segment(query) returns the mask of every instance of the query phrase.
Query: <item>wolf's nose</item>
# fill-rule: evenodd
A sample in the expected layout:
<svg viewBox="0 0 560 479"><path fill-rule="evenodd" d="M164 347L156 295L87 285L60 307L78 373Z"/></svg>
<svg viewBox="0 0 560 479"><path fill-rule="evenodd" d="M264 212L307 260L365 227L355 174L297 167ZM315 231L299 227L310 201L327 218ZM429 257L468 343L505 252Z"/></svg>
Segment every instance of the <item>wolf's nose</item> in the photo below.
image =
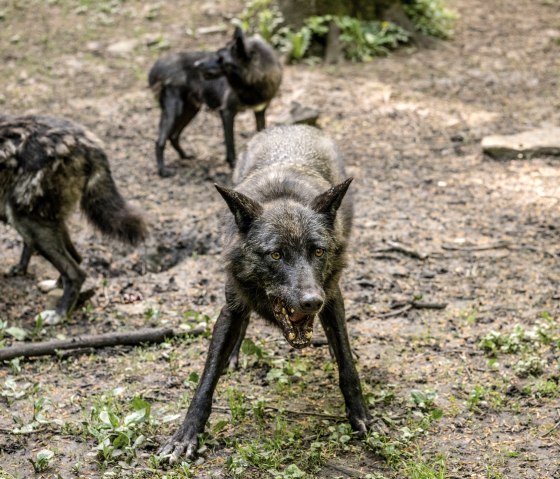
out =
<svg viewBox="0 0 560 479"><path fill-rule="evenodd" d="M306 313L313 313L318 311L322 307L323 303L323 299L319 294L313 293L308 293L303 295L301 303L302 310Z"/></svg>

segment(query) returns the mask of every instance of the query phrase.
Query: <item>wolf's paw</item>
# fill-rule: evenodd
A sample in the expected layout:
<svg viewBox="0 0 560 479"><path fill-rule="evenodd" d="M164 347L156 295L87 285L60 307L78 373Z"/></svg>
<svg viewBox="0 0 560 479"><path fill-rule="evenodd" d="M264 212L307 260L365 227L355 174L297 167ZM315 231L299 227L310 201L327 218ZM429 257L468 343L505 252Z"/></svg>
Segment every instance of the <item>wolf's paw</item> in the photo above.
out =
<svg viewBox="0 0 560 479"><path fill-rule="evenodd" d="M39 314L35 317L35 321L38 321L40 317L44 325L56 325L63 321L63 317L54 310L45 310Z"/></svg>
<svg viewBox="0 0 560 479"><path fill-rule="evenodd" d="M362 437L366 436L368 432L372 427L373 421L369 414L365 413L365 414L350 416L349 419L353 430L357 433L358 437Z"/></svg>
<svg viewBox="0 0 560 479"><path fill-rule="evenodd" d="M161 448L158 452L159 457L169 462L169 464L176 464L184 453L185 459L192 459L195 457L197 449L197 434L187 428L181 427Z"/></svg>
<svg viewBox="0 0 560 479"><path fill-rule="evenodd" d="M6 274L9 277L22 276L26 274L26 271L23 269L18 265L15 265L10 268Z"/></svg>
<svg viewBox="0 0 560 479"><path fill-rule="evenodd" d="M175 176L176 173L175 170L168 168L165 167L158 170L159 177L166 178Z"/></svg>
<svg viewBox="0 0 560 479"><path fill-rule="evenodd" d="M38 283L38 289L43 293L47 293L55 289L59 286L58 284L58 280L45 280Z"/></svg>

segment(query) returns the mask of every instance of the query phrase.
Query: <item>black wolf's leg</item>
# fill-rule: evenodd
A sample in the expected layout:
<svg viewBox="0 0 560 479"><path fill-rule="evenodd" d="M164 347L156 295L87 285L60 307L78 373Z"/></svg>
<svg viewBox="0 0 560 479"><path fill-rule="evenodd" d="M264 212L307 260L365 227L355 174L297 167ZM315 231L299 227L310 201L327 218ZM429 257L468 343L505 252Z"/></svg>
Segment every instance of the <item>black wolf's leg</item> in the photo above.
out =
<svg viewBox="0 0 560 479"><path fill-rule="evenodd" d="M255 116L256 123L256 127L257 131L261 131L264 130L266 126L265 115L266 107L265 109L257 111L254 112Z"/></svg>
<svg viewBox="0 0 560 479"><path fill-rule="evenodd" d="M71 312L78 298L81 287L85 279L85 273L80 269L78 264L66 247L65 242L66 228L63 223L38 222L33 220L19 220L16 227L26 238L30 238L33 245L41 255L45 257L59 272L61 276L64 290L63 295L56 307L54 312L44 312L47 317L43 318L47 324L55 324Z"/></svg>
<svg viewBox="0 0 560 479"><path fill-rule="evenodd" d="M71 240L67 227L63 224L60 232L63 238L64 243L65 247L68 252L76 262L76 263L81 264L82 258L80 254L79 254Z"/></svg>
<svg viewBox="0 0 560 479"><path fill-rule="evenodd" d="M10 269L8 274L11 276L24 275L27 273L27 269L32 255L34 253L34 249L31 247L24 241L21 255L19 263L11 268Z"/></svg>
<svg viewBox="0 0 560 479"><path fill-rule="evenodd" d="M240 334L241 326L249 315L249 311L240 307L236 309L229 305L234 303L228 302L222 309L215 324L203 374L187 412L182 425L159 451L160 456L169 456L169 463L176 463L183 452L188 459L194 457L197 449L197 435L203 432L206 423L211 412L213 394L220 376L227 362L233 348Z"/></svg>
<svg viewBox="0 0 560 479"><path fill-rule="evenodd" d="M180 115L182 110L182 101L179 92L171 88L166 88L162 93L162 97L160 101L161 109L158 138L156 142L155 150L158 173L161 177L168 177L174 174L173 170L166 168L164 164L164 151L166 142L169 138Z"/></svg>
<svg viewBox="0 0 560 479"><path fill-rule="evenodd" d="M235 164L236 158L235 150L234 131L234 120L237 112L227 109L225 110L220 110L220 113L222 121L224 132L226 148L226 159L229 165L233 168Z"/></svg>
<svg viewBox="0 0 560 479"><path fill-rule="evenodd" d="M191 157L194 155L188 155L183 149L180 144L179 139L181 134L184 129L196 115L201 108L189 103L185 105L181 115L177 120L171 133L170 138L170 142L172 146L183 160Z"/></svg>
<svg viewBox="0 0 560 479"><path fill-rule="evenodd" d="M242 344L246 333L247 327L249 323L249 315L243 318L238 318L241 320L242 319L239 336L231 353L229 357L228 366L230 370L237 370L239 365L239 355Z"/></svg>
<svg viewBox="0 0 560 479"><path fill-rule="evenodd" d="M365 434L371 419L366 405L363 396L359 377L353 361L352 353L347 332L343 299L340 290L337 285L337 291L333 299L328 302L319 315L329 343L333 350L338 364L340 388L344 397L349 420L354 430L361 434Z"/></svg>

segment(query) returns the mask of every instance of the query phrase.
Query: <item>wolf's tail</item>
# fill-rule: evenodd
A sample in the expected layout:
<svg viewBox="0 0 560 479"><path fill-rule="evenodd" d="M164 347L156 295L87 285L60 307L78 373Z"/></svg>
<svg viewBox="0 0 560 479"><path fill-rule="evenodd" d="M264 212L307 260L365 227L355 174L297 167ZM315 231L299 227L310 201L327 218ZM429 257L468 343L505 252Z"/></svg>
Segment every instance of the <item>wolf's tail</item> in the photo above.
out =
<svg viewBox="0 0 560 479"><path fill-rule="evenodd" d="M81 201L81 207L90 222L106 235L134 245L144 240L146 236L146 226L140 214L131 207L120 194L112 178L107 158L101 150L97 150L90 157L91 170L85 185Z"/></svg>

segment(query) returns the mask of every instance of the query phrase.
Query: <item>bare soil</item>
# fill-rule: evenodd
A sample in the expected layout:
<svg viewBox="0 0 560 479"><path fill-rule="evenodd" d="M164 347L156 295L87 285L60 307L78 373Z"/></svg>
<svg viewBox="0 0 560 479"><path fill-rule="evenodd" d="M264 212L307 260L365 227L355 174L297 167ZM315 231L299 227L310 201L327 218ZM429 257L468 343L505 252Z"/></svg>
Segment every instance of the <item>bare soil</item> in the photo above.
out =
<svg viewBox="0 0 560 479"><path fill-rule="evenodd" d="M354 179L355 223L348 268L342 281L349 328L364 383L406 399L413 390L434 391L444 414L417 443L425 457L446 456L448 478L512 478L540 479L560 477L559 360L557 341L539 350L543 371L522 378L515 370L519 355L500 354L494 364L481 348L479 340L492 330L509 335L517 323L529 331L546 315L556 322L560 314L560 164L557 158L536 158L529 161L492 161L481 156L480 141L484 135L513 133L541 126L560 125L560 5L555 0L449 0L459 17L453 38L428 49L407 48L367 64L287 65L280 93L269 109L269 124L284 122L293 101L320 109L320 126L337 140ZM31 0L0 3L0 110L12 114L45 114L68 117L84 124L105 141L115 179L124 195L144 211L152 232L148 242L136 250L106 241L76 214L70 229L95 296L65 324L39 331L34 340L186 323L184 312L192 311L215 319L223 302L223 266L218 217L226 208L212 183L230 183L219 117L203 111L183 133L182 144L196 157L181 161L169 147L165 158L179 173L169 180L157 177L153 150L160 110L147 87L147 70L168 45L172 50L209 49L222 45L231 34L226 19L239 14L240 6L234 1L104 2ZM81 463L77 477L102 477L104 470L96 460L92 437L73 433L96 396L124 386L127 398L139 394L151 402L154 415L185 411L189 396L183 382L190 373L202 370L207 337L141 348L114 348L89 354L20 362L20 373L7 363L0 370L0 390L8 378L40 385L39 392L14 400L0 395L0 472L15 477L73 477L72 465ZM335 374L320 370L331 359L326 347L293 352L276 331L257 319L247 333L273 356L306 357L319 369L306 372L306 394L287 393L274 399L285 409L343 412ZM53 299L39 293L36 282L55 276L53 268L41 258L33 258L28 277L0 277L0 320L32 332L35 316ZM249 365L223 378L215 398L216 406L226 407L225 388L236 387L249 399L273 393L258 378L263 372ZM350 452L341 452L335 461L363 474L378 472L397 478L382 458L356 442ZM52 400L48 416L66 423L65 428L50 424L31 434L13 434L15 415L30 422L37 397ZM227 440L205 452L196 477L228 477L225 461L234 449ZM123 469L112 477L160 477L155 471L143 476L148 458L179 423L177 419L158 427L134 469ZM0 272L17 263L22 243L13 229L0 224ZM29 461L43 447L56 451L54 465L47 473L35 475ZM247 112L236 120L238 150L254 134L254 118ZM413 300L448 305L440 310L406 306ZM315 477L352 477L327 466ZM395 413L381 402L371 408L376 414ZM226 26L216 33L196 33L201 27ZM538 386L552 383L552 393L537 394ZM477 388L486 392L478 403L471 397ZM394 246L395 242L418 254L414 257ZM228 431L228 436L242 440L242 432ZM6 334L5 347L15 341Z"/></svg>

